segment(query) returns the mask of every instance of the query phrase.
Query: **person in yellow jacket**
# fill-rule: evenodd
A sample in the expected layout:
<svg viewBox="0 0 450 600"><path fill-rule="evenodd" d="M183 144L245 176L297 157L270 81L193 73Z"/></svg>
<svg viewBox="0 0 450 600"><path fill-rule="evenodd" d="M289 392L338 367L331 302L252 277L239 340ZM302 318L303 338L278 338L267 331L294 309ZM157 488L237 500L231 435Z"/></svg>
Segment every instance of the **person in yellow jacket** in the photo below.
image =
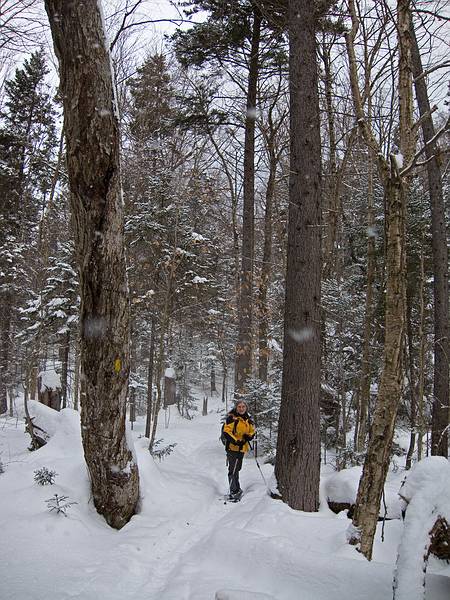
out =
<svg viewBox="0 0 450 600"><path fill-rule="evenodd" d="M226 439L226 448L228 467L228 475L230 490L230 499L237 500L242 496L242 492L239 481L239 471L241 470L243 458L245 454L249 449L249 442L254 438L256 431L255 426L253 421L248 413L248 405L243 401L238 401L235 406L228 414L223 429L223 434Z"/></svg>

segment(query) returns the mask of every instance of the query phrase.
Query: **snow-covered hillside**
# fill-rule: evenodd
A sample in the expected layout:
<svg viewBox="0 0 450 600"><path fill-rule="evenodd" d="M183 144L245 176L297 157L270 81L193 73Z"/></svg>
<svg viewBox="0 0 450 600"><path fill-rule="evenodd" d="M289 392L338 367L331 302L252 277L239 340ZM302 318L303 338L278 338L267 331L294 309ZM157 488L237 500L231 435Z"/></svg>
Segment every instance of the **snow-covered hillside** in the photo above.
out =
<svg viewBox="0 0 450 600"><path fill-rule="evenodd" d="M144 421L137 421L133 433L141 477L141 504L139 513L120 531L111 530L93 508L82 452L78 414L68 408L58 413L40 406L33 408L42 412L51 437L46 446L32 453L27 450L29 438L20 419L0 418L0 459L6 471L0 475L0 597L4 600L308 600L384 600L392 597L393 570L403 525L400 520L387 521L381 543L381 524L374 547L374 559L370 564L345 540L349 521L343 512L336 517L323 502L319 514L307 514L294 511L280 501L273 500L267 495L264 482L253 458L245 459L241 479L245 495L239 504L224 504L222 498L227 490L225 455L219 439L221 402L213 400L207 417L197 413L192 421L182 420L173 408L168 428L164 429L164 417L160 418L159 438L164 438L164 444L177 443L173 453L160 462L151 459L143 433ZM427 600L448 600L450 596L450 568L433 559L428 570L426 596ZM75 502L64 515L49 511L45 502L56 494L68 497L66 502ZM40 486L34 480L34 471L43 467L57 472L54 485ZM270 479L273 468L260 462L266 479ZM334 471L325 465L322 479L324 484ZM392 481L397 488L403 474L397 473Z"/></svg>

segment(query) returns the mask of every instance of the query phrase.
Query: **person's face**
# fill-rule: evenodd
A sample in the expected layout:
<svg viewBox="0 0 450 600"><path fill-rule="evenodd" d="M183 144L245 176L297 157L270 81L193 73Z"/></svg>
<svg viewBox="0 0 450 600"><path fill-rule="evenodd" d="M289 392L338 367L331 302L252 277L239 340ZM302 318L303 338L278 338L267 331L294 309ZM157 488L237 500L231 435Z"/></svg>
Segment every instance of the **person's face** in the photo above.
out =
<svg viewBox="0 0 450 600"><path fill-rule="evenodd" d="M236 409L239 415L240 413L241 415L245 413L247 409L247 405L243 402L241 402L237 404Z"/></svg>

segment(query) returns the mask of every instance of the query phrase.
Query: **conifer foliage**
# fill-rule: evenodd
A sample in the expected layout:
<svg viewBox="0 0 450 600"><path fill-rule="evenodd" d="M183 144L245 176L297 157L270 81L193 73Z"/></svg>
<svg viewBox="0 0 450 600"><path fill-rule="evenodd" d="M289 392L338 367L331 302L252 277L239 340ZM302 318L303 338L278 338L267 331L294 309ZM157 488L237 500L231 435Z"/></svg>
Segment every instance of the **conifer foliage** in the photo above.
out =
<svg viewBox="0 0 450 600"><path fill-rule="evenodd" d="M50 190L57 143L55 122L56 112L46 78L48 71L44 53L41 49L24 61L23 67L17 69L13 78L5 82L5 100L3 109L0 114L0 191L2 198L0 208L0 414L7 410L7 392L17 385L17 372L11 367L17 360L19 351L15 339L18 329L19 309L39 291L39 256L36 257L38 220Z"/></svg>

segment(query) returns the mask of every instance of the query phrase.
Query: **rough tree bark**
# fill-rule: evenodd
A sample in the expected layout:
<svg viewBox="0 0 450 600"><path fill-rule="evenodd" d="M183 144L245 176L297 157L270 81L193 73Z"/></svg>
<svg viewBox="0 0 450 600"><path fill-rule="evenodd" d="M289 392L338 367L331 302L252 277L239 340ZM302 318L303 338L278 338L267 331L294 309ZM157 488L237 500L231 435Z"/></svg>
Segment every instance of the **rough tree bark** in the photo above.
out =
<svg viewBox="0 0 450 600"><path fill-rule="evenodd" d="M99 3L56 0L46 0L45 4L60 70L60 87L64 105L64 127L67 144L67 160L78 267L80 279L81 374L84 385L81 416L84 453L91 480L94 505L112 527L122 528L135 512L139 494L139 479L137 465L127 444L125 431L126 399L129 375L129 304L123 238L123 209L119 157L119 128L109 54Z"/></svg>
<svg viewBox="0 0 450 600"><path fill-rule="evenodd" d="M320 389L321 348L320 298L321 294L321 152L315 32L318 18L311 9L311 3L304 0L291 0L289 4L290 106L290 128L291 134L289 200L289 213L284 332L282 396L275 470L279 491L284 502L294 509L316 511L319 504L320 442L320 412L319 407Z"/></svg>

